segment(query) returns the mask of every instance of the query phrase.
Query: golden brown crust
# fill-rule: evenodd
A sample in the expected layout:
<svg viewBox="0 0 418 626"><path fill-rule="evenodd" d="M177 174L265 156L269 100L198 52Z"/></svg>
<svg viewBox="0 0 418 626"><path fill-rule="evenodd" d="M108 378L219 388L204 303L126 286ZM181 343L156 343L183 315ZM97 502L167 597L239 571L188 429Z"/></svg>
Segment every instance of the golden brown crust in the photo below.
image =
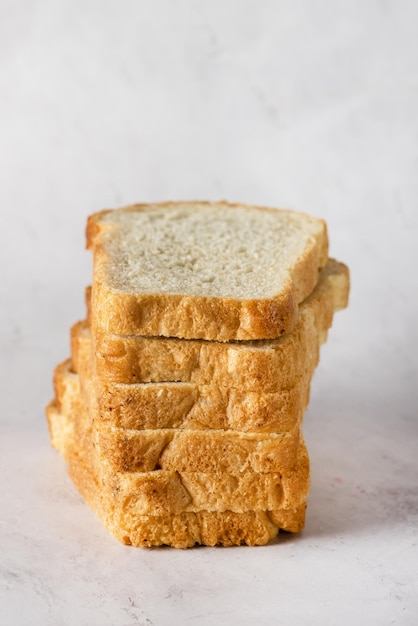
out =
<svg viewBox="0 0 418 626"><path fill-rule="evenodd" d="M196 511L167 512L167 501L174 500L174 507L178 501L175 496L175 485L167 483L160 493L160 500L154 492L159 478L152 479L152 474L162 474L158 472L152 473L147 487L141 482L140 475L131 474L107 475L112 477L110 484L98 474L98 465L87 461L82 448L75 446L74 431L70 428L71 421L57 411L52 402L47 409L48 420L57 447L68 463L70 475L81 494L111 533L124 543L140 546L167 545L178 547L190 547L197 543L208 545L263 545L277 534L279 527L292 532L302 530L305 513L305 500L309 477L309 465L305 447L301 446L301 462L298 471L284 477L278 493L283 492L288 495L275 497L272 490L271 504L283 504L271 511L256 510L234 511L229 510L217 511L200 510ZM210 477L188 474L189 486L199 493L199 487L207 491L207 481ZM154 514L143 514L143 500L138 490L145 488L145 500L153 493L150 504L154 505ZM257 477L243 476L242 492L245 493L245 479L257 487ZM222 487L228 485L229 478L221 477ZM263 477L269 481L274 485L275 477ZM229 484L230 492L234 486Z"/></svg>
<svg viewBox="0 0 418 626"><path fill-rule="evenodd" d="M332 261L322 270L317 287L318 269L326 263L328 247L326 228L307 243L304 253L294 265L288 286L275 298L264 300L237 300L188 296L122 294L107 287L103 271L107 262L101 235L114 225L100 221L107 210L89 218L86 232L87 244L94 254L95 271L92 294L87 292L88 318L93 325L93 343L84 322L75 326L72 333L73 359L57 366L54 376L56 398L46 409L51 442L66 459L74 484L111 533L124 543L141 546L168 545L185 548L194 545L265 545L281 528L295 533L303 528L309 479L309 460L300 430L302 415L308 401L310 380L318 360L319 347L332 323L333 312L347 305L349 282L347 267ZM109 335L109 329L117 329L118 334L141 333L147 337ZM252 338L274 337L292 331L273 341L245 341ZM161 338L148 335L173 335L192 339Z"/></svg>
<svg viewBox="0 0 418 626"><path fill-rule="evenodd" d="M92 290L91 285L90 285L86 287L85 292L86 315L86 320L89 327L91 326L91 294Z"/></svg>
<svg viewBox="0 0 418 626"><path fill-rule="evenodd" d="M68 459L69 474L80 493L110 533L124 544L142 547L168 545L177 548L189 548L197 544L210 546L221 545L263 545L276 536L279 530L279 524L275 524L267 513L261 511L255 512L233 513L229 511L219 512L187 512L171 515L133 515L129 512L115 506L111 498L105 494L93 472L83 464L83 459L78 455L70 455ZM285 523L289 528L302 525L304 519L300 513L293 522L289 522L287 513L284 513ZM280 516L279 511L276 518Z"/></svg>
<svg viewBox="0 0 418 626"><path fill-rule="evenodd" d="M284 432L290 430L301 421L309 400L310 384L311 375L296 380L291 388L272 393L220 386L214 383L209 385L199 385L187 383L114 384L93 375L91 351L92 345L90 330L83 323L77 323L72 330L72 358L74 370L80 374L82 394L89 398L93 397L97 400L96 416L99 420L121 428L134 429L184 428L189 429L229 429L244 432ZM70 363L68 361L58 367L61 384L65 382ZM73 375L68 371L69 383L72 383Z"/></svg>
<svg viewBox="0 0 418 626"><path fill-rule="evenodd" d="M101 267L106 265L107 259L103 250L94 248L95 279L92 290L92 327L99 333L113 333L121 335L134 335L172 337L221 341L275 338L292 331L297 317L297 302L289 288L287 293L276 297L274 300L235 300L227 298L214 298L205 296L170 294L132 294L112 289L106 283L102 275Z"/></svg>
<svg viewBox="0 0 418 626"><path fill-rule="evenodd" d="M136 472L115 473L104 470L102 465L100 473L103 486L112 493L115 504L135 515L152 514L164 515L203 510L244 512L248 510L260 510L293 509L306 500L309 483L309 465L305 446L301 444L298 464L294 470L286 474L274 473L259 473L248 471L236 474L224 473L217 474L201 472L180 472L160 470L146 473Z"/></svg>
<svg viewBox="0 0 418 626"><path fill-rule="evenodd" d="M87 221L85 234L86 238L86 249L90 250L93 246L96 238L102 230L103 226L100 222L101 218L110 212L110 210L103 210L96 212L88 217Z"/></svg>
<svg viewBox="0 0 418 626"><path fill-rule="evenodd" d="M230 431L196 430L192 431L173 429L142 431L131 431L96 425L97 444L102 456L115 471L137 471L146 472L158 469L166 469L180 472L237 473L250 470L256 472L287 472L295 469L300 439L300 428L298 424L292 431L284 434L244 433Z"/></svg>
<svg viewBox="0 0 418 626"><path fill-rule="evenodd" d="M349 274L345 265L331 260L322 271L318 284L311 296L301 305L298 322L292 333L288 334L277 340L249 342L210 342L199 340L182 340L171 338L108 335L96 331L95 340L95 365L98 378L108 383L128 383L174 381L191 382L198 385L211 384L266 393L272 393L293 387L297 381L311 376L319 360L319 346L331 324L335 308L340 308L347 300L349 288ZM73 331L73 336L82 331L82 323Z"/></svg>
<svg viewBox="0 0 418 626"><path fill-rule="evenodd" d="M99 381L96 384L99 419L117 427L129 429L160 429L164 428L233 430L244 432L286 432L301 422L309 400L309 382L301 381L292 388L279 393L246 392L241 390L213 385L198 386L188 383L175 383L127 386L107 384Z"/></svg>
<svg viewBox="0 0 418 626"><path fill-rule="evenodd" d="M113 225L100 219L110 211L103 211L89 217L86 231L87 247L93 252L94 274L92 297L92 325L95 332L113 333L125 335L161 336L222 341L276 338L293 330L297 320L298 304L312 292L318 279L318 270L326 264L328 251L328 240L325 222L317 220L322 229L307 241L305 250L293 267L289 268L289 280L275 297L260 299L239 299L181 294L133 294L111 288L106 282L106 268L109 261L101 233L111 231ZM121 210L126 211L146 210L148 205L135 205ZM279 213L274 209L246 206L247 210L258 210ZM160 207L175 207L179 203L161 203ZM238 205L221 203L227 211ZM289 215L289 219L294 219L295 213L288 211L279 211ZM202 203L209 207L220 203Z"/></svg>
<svg viewBox="0 0 418 626"><path fill-rule="evenodd" d="M184 510L215 509L247 510L252 509L272 509L293 506L306 497L309 481L309 462L305 445L297 430L284 436L274 436L234 433L230 438L220 431L179 431L175 430L131 431L102 427L91 413L79 403L81 397L73 385L57 387L60 394L59 404L68 408L67 423L72 425L72 433L84 455L100 474L102 483L111 489L116 499L125 505L133 506L138 514L148 514L153 511L177 513ZM122 471L115 459L120 454L124 458L139 459L140 464L135 472L131 465L128 471ZM281 464L287 459L288 465L279 472L270 466L273 460L277 462L277 456ZM242 467L246 457L256 464L265 463L254 472L251 465ZM229 464L229 471L215 471L222 461ZM180 457L185 469L178 467L179 461L172 468L173 457ZM198 451L199 447L210 451L205 455ZM249 446L253 448L253 454L248 456ZM186 444L191 451L183 451ZM60 418L60 424L65 423L65 418ZM195 462L202 464L195 469ZM174 441L180 435L180 442ZM183 459L186 454L189 461ZM163 468L155 470L156 466Z"/></svg>
<svg viewBox="0 0 418 626"><path fill-rule="evenodd" d="M55 398L49 402L45 409L51 444L54 448L58 450L63 458L67 460L69 454L74 448L74 420L62 413L59 409L57 400Z"/></svg>
<svg viewBox="0 0 418 626"><path fill-rule="evenodd" d="M93 425L98 449L103 460L115 471L137 471L146 472L158 469L195 472L235 473L250 470L257 472L286 472L294 469L297 462L297 455L300 439L300 427L297 422L292 429L285 433L256 433L207 429L201 430L160 429L156 430L127 430L110 426L98 419L94 397L84 397L80 392L80 386L73 383L78 377L71 373L67 377L70 383L67 387L64 381L56 386L59 406L66 407L67 415L82 414L89 415ZM65 372L68 362L64 362L56 370L55 377L58 381L60 372ZM83 403L90 405L83 408Z"/></svg>
<svg viewBox="0 0 418 626"><path fill-rule="evenodd" d="M184 342L174 339L131 337L120 337L115 335L95 336L96 345L95 364L98 377L110 383L169 382L190 382L198 385L213 384L252 391L273 393L289 388L316 366L319 356L319 339L314 320L310 317L304 326L285 336L282 345L251 346L240 343L216 343L192 341Z"/></svg>
<svg viewBox="0 0 418 626"><path fill-rule="evenodd" d="M81 391L80 388L80 380L78 374L72 371L72 359L67 359L56 366L53 376L53 384L58 410L65 415L69 415L73 414L75 405L79 400Z"/></svg>

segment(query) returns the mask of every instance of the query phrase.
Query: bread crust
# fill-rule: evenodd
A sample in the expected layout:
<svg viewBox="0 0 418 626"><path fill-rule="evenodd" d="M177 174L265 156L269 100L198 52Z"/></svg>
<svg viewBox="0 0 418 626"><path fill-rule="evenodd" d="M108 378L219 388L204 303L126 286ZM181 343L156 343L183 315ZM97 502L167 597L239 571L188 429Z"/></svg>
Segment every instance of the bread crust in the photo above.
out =
<svg viewBox="0 0 418 626"><path fill-rule="evenodd" d="M311 225L300 231L282 224L278 229L270 218L255 221L240 213L245 223L243 232L267 232L266 223L273 228L265 250L272 251L277 232L287 242L274 260L281 269L278 280L268 272L268 282L282 285L274 297L241 299L182 293L135 293L135 288L154 289L155 267L148 265L146 281L139 280L145 264L131 263L137 241L128 237L132 219L120 219L126 231L126 270L111 275L108 264L115 262L118 269L119 239L112 240L117 225L108 210L89 217L86 233L88 248L93 252L94 272L92 289L87 294L88 321L76 324L72 330L72 359L57 366L54 376L55 397L46 410L52 445L57 448L68 464L69 473L78 490L109 531L123 543L140 546L167 545L183 548L195 545L264 545L282 529L294 532L303 529L309 480L309 461L300 426L309 397L310 381L319 359L319 349L332 323L334 311L347 305L349 286L348 268L329 259L326 223L304 215ZM209 267L224 278L224 265L216 265L212 248L209 262L188 267L196 293L210 293L201 286L213 280L213 294L227 293L215 278L194 279ZM167 231L178 235L176 242L188 241L189 232L198 233L192 242L205 240L206 216L195 221L196 231L191 231L189 220L173 230L146 230L154 236L163 233L158 252L165 249ZM244 261L238 263L236 294L241 295L246 262L259 278L268 267L263 256L259 265L253 265L247 250L237 250L237 257L244 252ZM179 242L163 258L162 283L168 266L173 267L174 290L185 282L170 261L178 256ZM215 203L227 212L239 207L244 210L277 212L272 209ZM223 229L210 231L219 243L219 230L233 241L229 224ZM135 205L122 211L149 211L150 205ZM165 203L154 206L168 210L183 203ZM193 259L191 246L179 265L184 272L184 258ZM261 292L257 286L246 294L271 293L263 286ZM289 260L286 274L277 259ZM290 220L298 220L293 212L284 212ZM204 249L197 247L201 259L207 259ZM304 252L299 255L299 240L304 242ZM210 211L214 203L201 203ZM116 241L117 246L109 248L108 241Z"/></svg>
<svg viewBox="0 0 418 626"><path fill-rule="evenodd" d="M86 466L81 455L71 454L68 458L68 468L70 476L79 492L110 533L123 544L141 547L149 547L166 545L181 549L193 547L197 544L210 546L257 545L264 545L276 537L280 529L292 532L299 532L304 527L306 504L287 510L265 511L250 511L235 513L230 511L214 512L204 510L197 512L184 512L172 515L134 515L114 505L112 501L104 492L90 466Z"/></svg>
<svg viewBox="0 0 418 626"><path fill-rule="evenodd" d="M106 463L114 471L135 471L148 472L158 469L189 472L239 473L244 471L265 472L286 472L295 469L300 441L300 427L297 422L290 431L283 433L256 433L207 429L203 430L158 429L150 430L128 430L111 426L98 419L93 398L84 398L80 392L80 384L73 383L69 386L57 384L56 389L58 406L68 411L67 415L84 415L84 418L76 418L84 424L88 421L93 432L87 436L94 436L101 461ZM68 378L72 381L77 377L74 373Z"/></svg>
<svg viewBox="0 0 418 626"><path fill-rule="evenodd" d="M282 432L292 429L296 423L300 423L309 401L311 373L297 380L289 387L276 392L248 391L244 388L221 386L215 383L206 385L197 385L193 383L151 383L121 384L109 383L94 374L92 359L92 341L90 331L83 323L77 323L72 330L72 359L59 364L56 369L55 378L60 380L60 384L74 384L71 368L80 374L83 393L86 398L95 398L97 419L120 428L133 429L183 428L190 429L228 429L244 432Z"/></svg>
<svg viewBox="0 0 418 626"><path fill-rule="evenodd" d="M294 470L297 462L297 452L300 440L300 428L297 424L290 432L281 434L271 433L243 433L231 431L166 429L145 431L131 431L96 425L97 444L103 458L116 471L151 471L157 469L166 469L180 472L231 473L239 473L244 471L265 472L285 472Z"/></svg>
<svg viewBox="0 0 418 626"><path fill-rule="evenodd" d="M47 409L47 416L53 444L67 461L70 475L80 493L111 533L124 543L140 546L162 545L166 544L176 547L190 547L197 543L208 545L263 545L276 535L280 528L293 532L301 531L304 523L307 491L309 482L309 462L304 444L300 446L298 470L285 476L245 474L241 476L215 476L211 480L211 475L188 473L181 474L179 479L177 472L152 472L148 474L118 474L103 472L103 465L93 462L91 457L85 455L83 447L75 444L76 438L71 419L59 412L55 402L51 402ZM239 510L221 509L230 502L240 509L240 498L249 503L265 507L268 502L273 508L269 510ZM198 508L199 499L212 506L212 510ZM180 486L186 487L183 492L179 491Z"/></svg>
<svg viewBox="0 0 418 626"><path fill-rule="evenodd" d="M344 264L331 260L322 271L315 291L300 305L297 325L292 332L279 339L266 341L214 342L199 340L182 340L171 338L131 336L127 337L99 332L94 335L96 375L105 383L189 382L199 385L210 384L256 392L273 393L293 387L297 382L311 376L319 360L319 347L332 323L334 311L346 307L349 293L349 271ZM82 330L83 322L73 328L73 344ZM73 346L73 354L78 350Z"/></svg>
<svg viewBox="0 0 418 626"><path fill-rule="evenodd" d="M328 255L328 239L325 221L292 212L261 207L223 203L197 203L209 209L214 205L230 211L239 206L249 211L263 211L288 215L290 220L301 219L317 224L317 231L307 239L304 252L288 269L288 280L274 297L255 299L242 299L184 294L144 293L130 293L112 288L106 278L109 259L104 234L108 235L117 227L109 222L104 222L102 218L110 215L112 211L102 211L89 217L86 230L87 248L93 252L94 276L92 292L92 325L95 332L113 333L123 335L159 336L222 341L275 338L292 331L297 321L298 304L310 294L316 285L319 269L326 264ZM177 203L169 202L156 205L137 204L119 211L145 211L163 207L167 209L191 203Z"/></svg>

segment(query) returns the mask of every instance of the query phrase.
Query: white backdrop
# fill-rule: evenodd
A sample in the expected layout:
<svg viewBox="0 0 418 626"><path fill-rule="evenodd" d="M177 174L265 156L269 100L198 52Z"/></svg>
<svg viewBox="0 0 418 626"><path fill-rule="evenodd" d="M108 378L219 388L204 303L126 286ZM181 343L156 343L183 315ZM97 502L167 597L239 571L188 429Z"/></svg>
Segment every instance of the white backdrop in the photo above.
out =
<svg viewBox="0 0 418 626"><path fill-rule="evenodd" d="M173 624L266 624L272 622L334 624L412 624L418 608L417 565L418 490L417 486L418 384L417 278L418 194L418 3L413 0L295 0L213 0L209 2L186 0L0 0L0 207L3 238L0 248L0 381L2 393L0 479L0 597L5 624ZM348 263L353 276L350 309L337 315L315 379L305 429L312 461L312 486L305 533L261 549L172 551L127 549L113 542L81 501L67 478L63 461L50 448L42 409L52 394L52 367L69 354L68 326L84 315L83 291L91 276L90 257L84 250L84 223L89 212L134 202L167 199L223 199L297 209L323 217L328 221L332 255Z"/></svg>

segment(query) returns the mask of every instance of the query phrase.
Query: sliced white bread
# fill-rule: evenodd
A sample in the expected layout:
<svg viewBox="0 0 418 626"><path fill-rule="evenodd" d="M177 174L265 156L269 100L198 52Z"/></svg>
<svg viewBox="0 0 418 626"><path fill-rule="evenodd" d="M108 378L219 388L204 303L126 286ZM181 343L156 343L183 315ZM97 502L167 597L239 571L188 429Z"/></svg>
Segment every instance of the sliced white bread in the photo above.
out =
<svg viewBox="0 0 418 626"><path fill-rule="evenodd" d="M94 259L92 302L92 326L94 331L124 335L160 336L223 341L274 338L292 330L297 322L298 306L314 289L320 268L327 264L328 244L325 221L301 213L226 203L183 202L131 206L122 209L97 213L89 218L87 228L87 247L92 250Z"/></svg>
<svg viewBox="0 0 418 626"><path fill-rule="evenodd" d="M52 402L47 408L47 416L52 445L57 448L68 464L69 474L80 494L110 533L117 539L127 545L146 547L168 545L178 548L187 548L199 544L211 546L220 545L228 546L245 544L252 545L263 545L276 536L280 529L292 532L298 532L303 528L305 517L305 503L296 508L267 511L247 511L243 513L235 513L228 510L220 512L202 510L198 512L184 512L176 514L163 514L139 515L131 510L121 507L110 490L104 486L97 466L86 457L74 437L72 424L64 414L60 413Z"/></svg>
<svg viewBox="0 0 418 626"><path fill-rule="evenodd" d="M136 471L147 472L160 469L189 472L239 473L244 471L265 472L285 472L294 470L297 463L297 455L301 437L299 423L295 424L290 431L279 433L258 433L207 429L203 430L185 430L173 428L159 429L134 430L119 428L97 419L94 407L94 398L84 397L80 392L80 382L77 374L72 374L69 385L55 385L58 392L57 403L59 409L78 416L79 423L83 425L84 432L80 432L80 438L89 430L88 437L92 436L97 446L100 461L108 465L112 471Z"/></svg>
<svg viewBox="0 0 418 626"><path fill-rule="evenodd" d="M232 430L244 432L284 432L292 429L296 424L301 422L309 400L310 379L302 379L289 388L273 393L267 393L220 386L213 384L200 386L192 383L174 382L126 384L115 384L103 382L92 374L91 361L88 356L91 341L85 336L86 350L80 350L83 339L73 342L76 352L74 360L68 359L57 366L54 375L55 396L61 397L69 395L61 390L80 382L84 397L95 404L95 415L97 420L120 428L137 430L166 428ZM73 367L74 362L78 364L79 370Z"/></svg>
<svg viewBox="0 0 418 626"><path fill-rule="evenodd" d="M284 473L276 472L255 472L250 470L239 472L207 472L181 471L162 469L143 471L115 471L102 456L86 422L85 417L82 411L75 414L61 418L61 425L67 424L65 432L73 425L73 437L78 449L96 470L104 486L114 494L115 501L139 515L152 514L175 514L185 511L211 510L216 511L231 510L237 512L252 510L273 510L281 508L297 508L306 497L309 484L309 460L304 442L301 440L297 455L297 462L293 470ZM58 403L52 403L48 409L48 415L59 412Z"/></svg>
<svg viewBox="0 0 418 626"><path fill-rule="evenodd" d="M293 331L278 339L272 340L228 342L214 342L198 340L183 340L171 338L130 336L126 337L98 332L94 336L96 374L104 383L191 382L200 385L215 384L219 386L263 393L280 392L291 387L300 380L311 376L318 362L320 343L326 340L328 330L331 326L334 312L347 306L349 287L349 272L346 266L331 259L321 273L313 293L300 305L297 324ZM80 353L80 348L74 345L84 338L89 339L88 323L79 323L72 330L73 357Z"/></svg>
<svg viewBox="0 0 418 626"><path fill-rule="evenodd" d="M280 528L292 532L301 530L304 523L307 491L309 484L309 462L304 442L300 445L297 468L284 476L277 474L257 474L249 472L237 475L171 472L162 470L150 472L111 472L99 459L88 430L80 438L80 432L85 426L82 419L62 413L54 400L46 407L52 445L57 448L68 463L69 473L80 493L112 534L124 543L145 546L166 544L178 547L188 547L198 543L209 545L263 544L276 535Z"/></svg>

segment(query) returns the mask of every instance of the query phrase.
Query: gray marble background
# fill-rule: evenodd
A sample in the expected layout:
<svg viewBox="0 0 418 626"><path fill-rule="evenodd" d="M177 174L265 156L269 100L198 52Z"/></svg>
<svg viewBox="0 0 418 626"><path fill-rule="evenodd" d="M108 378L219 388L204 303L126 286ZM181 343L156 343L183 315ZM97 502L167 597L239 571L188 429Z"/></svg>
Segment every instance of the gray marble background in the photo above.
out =
<svg viewBox="0 0 418 626"><path fill-rule="evenodd" d="M418 611L418 342L417 319L418 281L418 3L413 0L277 0L135 0L0 0L0 377L2 408L0 416L0 623L6 626L220 624L413 625ZM304 427L312 461L312 482L306 529L300 537L284 536L263 549L136 550L118 545L103 529L73 489L59 455L50 448L42 409L52 394L52 367L69 354L68 326L84 315L83 291L91 276L90 256L84 251L84 223L89 212L139 201L200 198L239 201L303 210L328 220L332 255L348 263L353 274L350 309L337 315L316 376Z"/></svg>

